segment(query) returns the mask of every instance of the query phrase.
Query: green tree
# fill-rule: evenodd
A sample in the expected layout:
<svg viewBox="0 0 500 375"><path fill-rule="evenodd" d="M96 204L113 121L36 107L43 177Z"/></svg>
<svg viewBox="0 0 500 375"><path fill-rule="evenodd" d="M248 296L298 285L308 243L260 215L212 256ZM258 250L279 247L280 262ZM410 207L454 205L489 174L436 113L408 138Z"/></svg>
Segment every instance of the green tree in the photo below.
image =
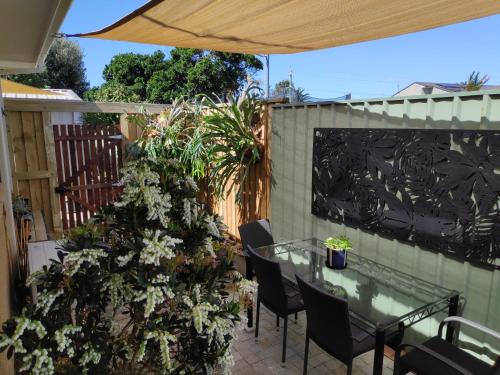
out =
<svg viewBox="0 0 500 375"><path fill-rule="evenodd" d="M473 71L469 76L467 81L461 83L462 86L465 91L475 91L480 90L489 80L489 76L484 74L481 78L479 70L478 72Z"/></svg>
<svg viewBox="0 0 500 375"><path fill-rule="evenodd" d="M135 92L133 87L124 85L115 81L110 81L98 88L94 87L84 93L84 99L86 100L96 102L141 102L141 97ZM84 113L84 119L85 123L92 124L115 124L119 123L119 114L103 113Z"/></svg>
<svg viewBox="0 0 500 375"><path fill-rule="evenodd" d="M263 68L259 59L251 55L226 53L193 49L174 48L170 53L168 60L163 52L157 51L150 55L130 53L115 55L103 71L103 77L106 82L100 88L94 88L92 95L106 101L111 101L115 94L109 87L120 87L120 94L131 95L125 101L136 101L156 103L170 103L179 96L193 97L198 94L205 94L211 97L219 96L225 98L228 93L240 91L248 76Z"/></svg>
<svg viewBox="0 0 500 375"><path fill-rule="evenodd" d="M11 80L32 86L44 88L65 89L70 89L80 96L83 96L84 92L89 89L89 83L86 79L85 69L83 60L84 54L78 43L65 39L55 39L46 58L44 70L40 73L11 75L6 77Z"/></svg>
<svg viewBox="0 0 500 375"><path fill-rule="evenodd" d="M306 93L304 89L299 87L295 87L293 83L288 80L283 80L276 83L273 91L271 96L278 97L285 97L289 98L290 102L304 102L310 99L310 94Z"/></svg>

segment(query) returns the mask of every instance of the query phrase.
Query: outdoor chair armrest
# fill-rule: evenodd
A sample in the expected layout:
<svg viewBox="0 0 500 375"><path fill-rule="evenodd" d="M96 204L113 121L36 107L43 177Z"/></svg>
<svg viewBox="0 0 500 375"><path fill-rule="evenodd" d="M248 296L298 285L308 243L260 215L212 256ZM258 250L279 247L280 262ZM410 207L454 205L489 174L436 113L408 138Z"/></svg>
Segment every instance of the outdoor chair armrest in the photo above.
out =
<svg viewBox="0 0 500 375"><path fill-rule="evenodd" d="M494 337L500 341L500 332L495 331L478 323L472 321L461 317L455 316L451 316L446 318L440 323L438 332L438 336L442 338L442 331L444 326L453 322L455 322L469 326L489 335Z"/></svg>
<svg viewBox="0 0 500 375"><path fill-rule="evenodd" d="M406 347L410 347L414 349L414 350L418 350L428 355L450 367L454 370L457 371L463 375L473 375L471 372L438 353L430 349L423 345L419 344L401 344L396 351L394 370L394 374L399 374L399 364L401 357L401 351Z"/></svg>

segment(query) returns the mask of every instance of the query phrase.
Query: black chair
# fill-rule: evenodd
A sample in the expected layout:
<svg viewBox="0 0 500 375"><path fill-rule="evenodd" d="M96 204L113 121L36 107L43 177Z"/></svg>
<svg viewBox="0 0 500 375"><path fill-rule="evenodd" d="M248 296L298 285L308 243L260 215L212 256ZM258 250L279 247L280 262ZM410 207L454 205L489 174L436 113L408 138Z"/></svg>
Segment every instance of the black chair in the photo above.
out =
<svg viewBox="0 0 500 375"><path fill-rule="evenodd" d="M246 256L246 279L253 279L253 270L247 250L247 246L250 246L255 249L264 246L269 246L274 244L274 240L272 235L270 223L267 219L262 219L257 221L245 224L238 227L242 244L243 250ZM251 316L249 316L249 320L251 320Z"/></svg>
<svg viewBox="0 0 500 375"><path fill-rule="evenodd" d="M375 341L374 337L362 329L351 323L347 301L327 293L302 279L299 275L295 275L303 298L306 311L307 321L303 375L307 374L309 347L309 339L313 340L318 346L348 366L347 374L352 374L353 360L354 358L375 348Z"/></svg>
<svg viewBox="0 0 500 375"><path fill-rule="evenodd" d="M242 225L238 228L244 251L249 244L254 249L259 247L272 245L274 244L274 240L272 235L271 228L269 221L265 219L260 220Z"/></svg>
<svg viewBox="0 0 500 375"><path fill-rule="evenodd" d="M250 246L254 249L265 246L270 246L275 243L272 235L270 222L266 219L262 219L257 221L249 223L239 226L239 231L241 240L246 257L246 279L253 279L254 274L251 261L248 255L247 246ZM296 285L284 279L285 284L287 284L287 288L295 288L299 294L300 293ZM248 317L250 323L253 319L252 310L249 308ZM276 321L277 326L279 329L279 317L277 314ZM295 316L295 321L297 321L297 313Z"/></svg>
<svg viewBox="0 0 500 375"><path fill-rule="evenodd" d="M422 344L403 344L398 347L395 354L394 374L405 374L409 372L414 372L420 375L432 374L447 375L455 375L459 374L468 375L500 375L500 357L498 357L494 365L492 366L464 351L442 338L442 332L445 325L457 323L466 325L497 338L500 340L500 333L466 319L460 317L452 316L443 320L439 326L438 335L426 341ZM401 353L404 349L405 354Z"/></svg>
<svg viewBox="0 0 500 375"><path fill-rule="evenodd" d="M282 354L282 362L284 363L286 359L286 347L287 339L288 317L291 314L296 314L305 309L302 300L299 290L288 283L284 282L279 263L257 254L250 244L246 246L254 269L256 274L258 285L257 305L256 318L255 337L258 338L260 314L260 305L261 303L277 315L277 323L280 317L284 319L283 345Z"/></svg>

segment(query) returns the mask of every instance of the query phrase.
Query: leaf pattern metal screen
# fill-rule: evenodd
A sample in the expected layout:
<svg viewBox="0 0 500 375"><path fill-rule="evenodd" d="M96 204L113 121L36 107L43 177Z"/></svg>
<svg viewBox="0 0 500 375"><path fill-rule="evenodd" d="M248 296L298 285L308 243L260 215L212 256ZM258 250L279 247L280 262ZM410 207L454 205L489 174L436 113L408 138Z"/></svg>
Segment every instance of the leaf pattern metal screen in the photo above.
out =
<svg viewBox="0 0 500 375"><path fill-rule="evenodd" d="M500 131L358 129L324 129L316 128L314 132L312 187L312 213L322 218L413 244L480 265L500 269L497 263L500 253Z"/></svg>

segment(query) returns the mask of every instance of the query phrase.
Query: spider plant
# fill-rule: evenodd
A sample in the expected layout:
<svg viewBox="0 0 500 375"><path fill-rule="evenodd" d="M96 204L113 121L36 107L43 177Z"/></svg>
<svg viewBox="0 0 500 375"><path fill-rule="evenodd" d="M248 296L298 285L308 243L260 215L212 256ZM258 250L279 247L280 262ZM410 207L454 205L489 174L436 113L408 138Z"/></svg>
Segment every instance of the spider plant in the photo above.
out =
<svg viewBox="0 0 500 375"><path fill-rule="evenodd" d="M224 103L219 99L217 103L209 97L203 96L201 104L206 110L203 119L204 129L202 137L206 144L211 146L213 157L212 167L210 172L211 184L217 197L222 197L225 189L231 190L236 182L239 186L236 195L236 202L241 205L245 183L252 165L256 164L261 160L263 152L263 146L258 136L258 125L262 108L257 96L259 88L252 83L237 97L231 97L228 103Z"/></svg>

